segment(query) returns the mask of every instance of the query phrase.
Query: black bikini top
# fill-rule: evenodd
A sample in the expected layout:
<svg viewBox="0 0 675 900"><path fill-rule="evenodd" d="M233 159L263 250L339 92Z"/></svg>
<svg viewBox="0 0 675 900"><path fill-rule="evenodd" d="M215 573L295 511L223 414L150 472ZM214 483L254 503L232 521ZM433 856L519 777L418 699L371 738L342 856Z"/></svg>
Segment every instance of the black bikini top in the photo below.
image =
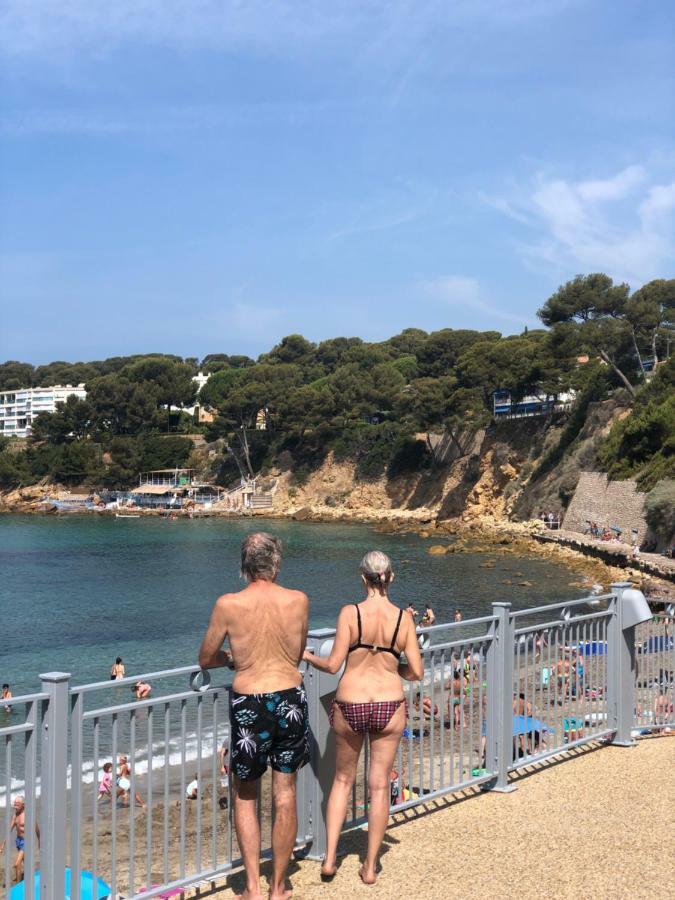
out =
<svg viewBox="0 0 675 900"><path fill-rule="evenodd" d="M396 627L389 647L383 647L362 642L362 623L358 604L354 604L356 609L358 628L358 635L357 642L348 648L348 653L360 648L367 649L377 652L388 652L395 656L396 659L400 659L401 653L395 649L395 645L398 634L401 621L403 614L403 610L399 611Z"/></svg>

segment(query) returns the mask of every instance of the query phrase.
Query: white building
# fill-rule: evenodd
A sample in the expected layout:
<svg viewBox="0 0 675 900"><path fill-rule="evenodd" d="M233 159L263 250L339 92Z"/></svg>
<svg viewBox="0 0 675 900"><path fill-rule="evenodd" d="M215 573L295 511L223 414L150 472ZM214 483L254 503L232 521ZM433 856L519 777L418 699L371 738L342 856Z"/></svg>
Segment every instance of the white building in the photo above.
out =
<svg viewBox="0 0 675 900"><path fill-rule="evenodd" d="M211 373L205 374L201 371L195 376L191 379L197 384L197 391L198 395L211 376Z"/></svg>
<svg viewBox="0 0 675 900"><path fill-rule="evenodd" d="M0 393L0 435L13 436L24 438L30 434L34 418L40 413L44 412L51 413L72 394L81 399L86 399L86 392L84 384L73 385L27 388Z"/></svg>
<svg viewBox="0 0 675 900"><path fill-rule="evenodd" d="M171 405L170 412L185 412L192 416L197 412L199 416L199 421L213 421L213 416L208 414L199 401L199 393L211 376L211 374L205 374L200 371L197 375L193 376L192 381L197 385L196 400L195 405L186 407Z"/></svg>

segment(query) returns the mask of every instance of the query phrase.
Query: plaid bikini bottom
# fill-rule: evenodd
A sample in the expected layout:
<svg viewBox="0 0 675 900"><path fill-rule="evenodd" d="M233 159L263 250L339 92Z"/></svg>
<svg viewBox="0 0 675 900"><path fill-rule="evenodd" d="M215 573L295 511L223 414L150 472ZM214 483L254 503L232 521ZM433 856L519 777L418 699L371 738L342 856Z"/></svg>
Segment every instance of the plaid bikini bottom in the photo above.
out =
<svg viewBox="0 0 675 900"><path fill-rule="evenodd" d="M333 700L329 717L330 725L333 726L335 706L339 707L343 716L353 731L362 734L370 732L380 732L385 729L400 706L406 702L402 700L358 703L349 703Z"/></svg>

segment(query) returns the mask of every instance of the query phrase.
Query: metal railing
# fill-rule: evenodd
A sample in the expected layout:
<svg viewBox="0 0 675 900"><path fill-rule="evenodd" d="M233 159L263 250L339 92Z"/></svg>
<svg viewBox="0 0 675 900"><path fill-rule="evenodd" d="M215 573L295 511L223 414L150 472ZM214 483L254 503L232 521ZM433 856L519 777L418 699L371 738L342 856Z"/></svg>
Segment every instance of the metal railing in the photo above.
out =
<svg viewBox="0 0 675 900"><path fill-rule="evenodd" d="M513 614L515 650L513 681L513 758L510 768L514 769L583 743L608 737L612 732L608 714L608 680L607 663L608 632L614 619L616 598L611 594L594 598L596 603L607 603L607 608L588 612L582 610L587 601L556 604L534 611L521 611ZM522 624L525 620L538 618L548 621Z"/></svg>
<svg viewBox="0 0 675 900"><path fill-rule="evenodd" d="M22 869L31 874L37 867L40 828L38 822L37 802L40 739L44 718L44 704L50 699L47 692L15 697L10 700L0 700L0 720L5 720L7 724L0 724L0 739L3 751L0 766L1 779L0 788L4 810L0 841L5 847L0 860L1 868L0 883L4 889L4 896L8 896L10 885L21 876L21 871L16 872L15 864L19 859L19 844L16 828L12 826L14 814L14 801L23 798L25 814ZM35 900L33 878L27 880L25 894L26 900Z"/></svg>
<svg viewBox="0 0 675 900"><path fill-rule="evenodd" d="M666 612L657 612L650 621L639 624L635 630L635 650L637 662L637 672L635 712L635 725L644 734L663 732L666 728L675 729L675 618Z"/></svg>
<svg viewBox="0 0 675 900"><path fill-rule="evenodd" d="M218 802L224 795L217 766L219 749L227 737L227 687L210 687L196 692L185 681L200 669L189 667L71 688L71 869L92 871L95 881L100 874L110 883L112 896L154 897L164 889L178 888L227 871L232 867L232 831L229 815L223 816ZM133 690L138 683L150 685L155 696L121 699L121 693ZM187 798L187 786L196 779L195 799ZM98 775L107 762L112 767L109 780ZM73 900L80 900L79 884L71 894Z"/></svg>
<svg viewBox="0 0 675 900"><path fill-rule="evenodd" d="M241 864L232 818L228 779L220 770L219 749L229 750L228 687L200 677L196 666L73 687L67 674L42 675L42 692L0 703L0 736L5 746L0 758L0 787L4 786L4 897L12 880L11 802L19 793L25 797L25 897L35 897L33 873L39 871L41 900L62 900L68 877L73 900L92 894L86 879L111 896L141 900L222 877ZM673 727L673 622L664 612L632 628L622 606L627 584L620 583L609 594L513 612L507 603L494 603L491 616L418 630L425 672L422 682L406 684L407 724L391 777L391 811L401 811L471 786L510 791L509 776L514 770L589 742L608 740L627 745L636 733ZM298 833L296 847L312 858L321 858L325 852L324 810L336 766L328 716L339 678L310 668L304 673L312 740L311 762L298 777ZM368 815L368 746L366 742L345 828L358 827ZM259 799L263 857L271 853L271 783L263 778ZM318 653L327 653L334 630L311 631L308 643ZM150 696L131 695L138 682L152 686ZM40 821L41 847L34 826ZM12 704L11 718L1 710Z"/></svg>

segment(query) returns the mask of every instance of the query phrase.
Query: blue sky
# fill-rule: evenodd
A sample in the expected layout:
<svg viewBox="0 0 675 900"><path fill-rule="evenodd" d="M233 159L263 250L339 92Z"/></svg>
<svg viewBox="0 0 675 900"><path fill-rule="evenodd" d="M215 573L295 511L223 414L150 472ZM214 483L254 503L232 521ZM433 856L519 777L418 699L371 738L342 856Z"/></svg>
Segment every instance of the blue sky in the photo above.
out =
<svg viewBox="0 0 675 900"><path fill-rule="evenodd" d="M580 272L603 271L636 287L654 277L675 277L675 7L672 3L595 0L349 0L313 2L281 0L5 0L0 8L0 295L4 312L0 340L0 359L73 360L150 351L202 356L210 352L259 354L287 333L300 332L315 340L342 334L380 340L407 327L497 329L509 334L536 325L536 310L560 283Z"/></svg>

